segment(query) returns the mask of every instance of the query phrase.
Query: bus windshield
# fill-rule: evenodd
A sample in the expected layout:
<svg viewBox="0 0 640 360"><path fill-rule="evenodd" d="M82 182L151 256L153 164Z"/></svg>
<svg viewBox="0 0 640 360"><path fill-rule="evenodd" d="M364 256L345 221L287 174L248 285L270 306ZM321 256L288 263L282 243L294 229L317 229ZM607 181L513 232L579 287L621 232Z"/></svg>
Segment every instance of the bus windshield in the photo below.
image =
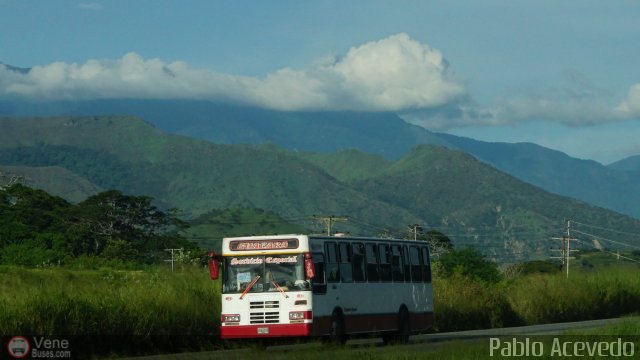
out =
<svg viewBox="0 0 640 360"><path fill-rule="evenodd" d="M305 278L304 265L304 259L302 254L294 254L290 255L265 255L225 257L224 262L224 268L223 293L244 293L249 286L249 292L296 291L310 290L310 282Z"/></svg>

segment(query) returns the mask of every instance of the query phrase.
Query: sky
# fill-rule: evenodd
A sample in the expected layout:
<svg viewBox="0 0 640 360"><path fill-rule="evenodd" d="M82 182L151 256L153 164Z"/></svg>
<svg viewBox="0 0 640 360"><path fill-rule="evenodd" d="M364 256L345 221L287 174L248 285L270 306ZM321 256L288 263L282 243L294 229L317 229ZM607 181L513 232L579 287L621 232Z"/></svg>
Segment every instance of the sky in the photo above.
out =
<svg viewBox="0 0 640 360"><path fill-rule="evenodd" d="M450 133L485 141L532 142L584 159L591 159L607 164L640 152L640 0L432 1L198 1L136 0L70 1L0 0L0 62L32 70L24 75L0 65L0 96L42 99L139 98L192 98L252 105L279 110L338 110L394 112L409 122L434 131Z"/></svg>

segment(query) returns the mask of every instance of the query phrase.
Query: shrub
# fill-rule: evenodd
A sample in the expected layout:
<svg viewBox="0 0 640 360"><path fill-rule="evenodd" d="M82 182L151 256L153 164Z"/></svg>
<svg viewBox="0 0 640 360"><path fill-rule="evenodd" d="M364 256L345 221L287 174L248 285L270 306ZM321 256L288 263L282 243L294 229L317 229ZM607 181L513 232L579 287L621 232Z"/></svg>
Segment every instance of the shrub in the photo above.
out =
<svg viewBox="0 0 640 360"><path fill-rule="evenodd" d="M439 260L438 270L442 276L447 277L457 274L474 279L491 283L497 283L503 278L496 263L486 260L482 254L477 250L471 247L467 247L463 249L451 251L442 255Z"/></svg>
<svg viewBox="0 0 640 360"><path fill-rule="evenodd" d="M114 240L109 240L107 243L105 248L101 254L104 258L113 260L132 261L138 257L139 253L130 242L119 239Z"/></svg>

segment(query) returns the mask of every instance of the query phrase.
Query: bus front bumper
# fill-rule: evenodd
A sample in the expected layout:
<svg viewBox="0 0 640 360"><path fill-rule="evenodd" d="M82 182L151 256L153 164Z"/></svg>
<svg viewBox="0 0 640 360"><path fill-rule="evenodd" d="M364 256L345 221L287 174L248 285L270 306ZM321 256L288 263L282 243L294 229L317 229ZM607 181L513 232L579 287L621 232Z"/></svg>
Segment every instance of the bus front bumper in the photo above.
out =
<svg viewBox="0 0 640 360"><path fill-rule="evenodd" d="M311 323L302 323L298 324L272 324L250 325L229 325L220 327L220 339L256 338L271 337L298 337L309 336L311 335L312 325Z"/></svg>

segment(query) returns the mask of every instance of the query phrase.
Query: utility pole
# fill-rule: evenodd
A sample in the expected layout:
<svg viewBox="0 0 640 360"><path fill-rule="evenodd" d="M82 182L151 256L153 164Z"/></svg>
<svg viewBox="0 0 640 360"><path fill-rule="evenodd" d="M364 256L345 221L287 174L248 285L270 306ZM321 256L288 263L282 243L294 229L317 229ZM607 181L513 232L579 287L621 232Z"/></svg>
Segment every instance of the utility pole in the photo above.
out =
<svg viewBox="0 0 640 360"><path fill-rule="evenodd" d="M174 264L176 260L174 254L179 251L181 254L183 250L183 248L172 248L170 249L163 249L166 251L171 253L171 259L169 260L163 260L166 262L170 262L171 264L172 273L174 270Z"/></svg>
<svg viewBox="0 0 640 360"><path fill-rule="evenodd" d="M341 221L345 222L348 221L348 217L344 216L337 216L333 215L325 216L315 216L314 214L313 218L316 220L320 221L325 225L326 231L327 236L331 236L332 232L333 223L336 221Z"/></svg>
<svg viewBox="0 0 640 360"><path fill-rule="evenodd" d="M571 220L567 220L566 225L565 232L566 230L565 236L561 237L552 237L551 240L561 240L562 244L560 249L551 249L553 250L562 252L560 257L550 257L553 259L561 259L564 268L566 272L566 277L569 278L570 260L576 258L571 256L571 252L575 252L579 250L571 249L571 241L576 241L577 239L571 237L570 231L571 227Z"/></svg>
<svg viewBox="0 0 640 360"><path fill-rule="evenodd" d="M419 233L421 233L423 229L422 228L419 224L411 224L413 225L408 225L410 234L413 234L413 240L416 241L417 241L417 237Z"/></svg>

